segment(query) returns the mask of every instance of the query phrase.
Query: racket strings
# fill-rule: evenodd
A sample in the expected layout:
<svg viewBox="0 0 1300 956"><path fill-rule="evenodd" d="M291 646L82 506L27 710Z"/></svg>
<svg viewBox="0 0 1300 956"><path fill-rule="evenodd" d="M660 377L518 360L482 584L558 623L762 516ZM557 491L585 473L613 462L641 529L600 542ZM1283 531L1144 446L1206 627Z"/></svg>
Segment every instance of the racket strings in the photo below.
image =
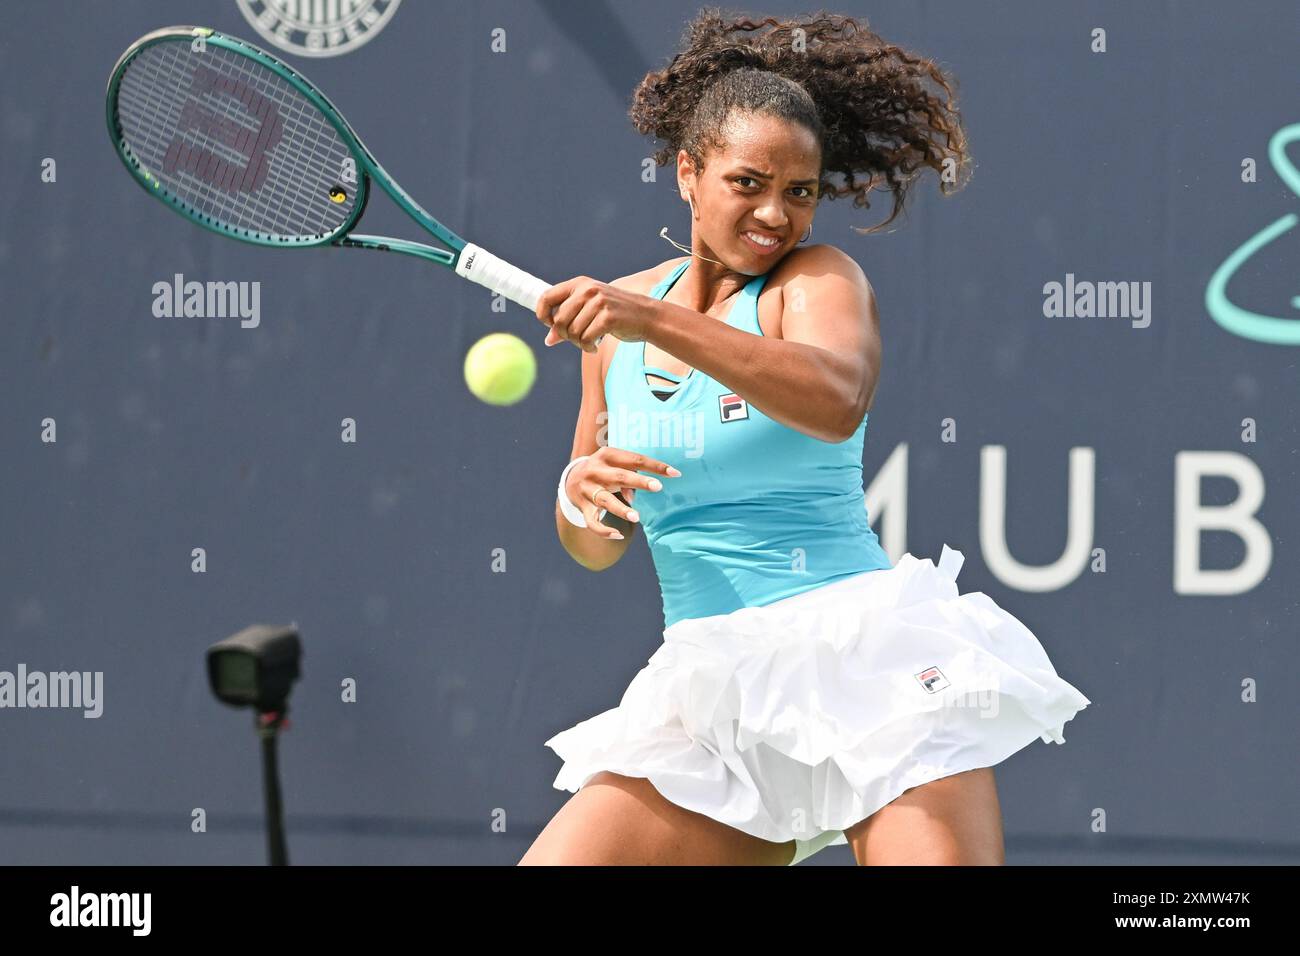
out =
<svg viewBox="0 0 1300 956"><path fill-rule="evenodd" d="M297 234L309 231L300 227L320 217L313 213L310 202L301 202L307 178L296 171L307 169L310 153L302 148L302 137L294 136L292 123L287 145L281 152L285 161L272 164L276 174L267 176L266 188L252 193L220 189L196 174L183 177L196 193L194 205L205 213L236 226L272 233ZM181 120L205 97L190 96L185 77L210 69L206 62L194 64L186 45L166 44L167 71L154 69L152 79L173 94L166 99L155 99L153 105L163 102L170 108L161 129L169 149L182 140L197 151L206 150L215 155L228 155L250 167L252 159L241 154L232 154L228 145L213 139L211 130L180 129ZM230 126L241 126L251 132L268 119L247 112L227 97L209 114ZM236 57L226 62L233 68L230 72L250 90L267 89L266 78L257 76ZM290 92L296 103L273 102L278 116L286 105L293 105L296 120L308 115L302 108L302 101ZM319 178L313 185L318 196L330 187L321 185ZM154 135L152 144L157 150L162 138ZM183 104L178 116L174 109L183 96ZM338 223L326 220L324 232ZM280 159L273 150L267 159ZM170 166L164 153L163 168ZM316 134L324 127L318 121Z"/></svg>
<svg viewBox="0 0 1300 956"><path fill-rule="evenodd" d="M222 227L282 239L318 237L335 232L353 213L360 185L342 180L344 164L352 155L340 136L316 106L276 74L250 58L213 46L196 53L185 42L163 42L143 49L127 66L118 89L116 111L122 134L132 155L176 200ZM330 197L339 185L347 192L342 202Z"/></svg>

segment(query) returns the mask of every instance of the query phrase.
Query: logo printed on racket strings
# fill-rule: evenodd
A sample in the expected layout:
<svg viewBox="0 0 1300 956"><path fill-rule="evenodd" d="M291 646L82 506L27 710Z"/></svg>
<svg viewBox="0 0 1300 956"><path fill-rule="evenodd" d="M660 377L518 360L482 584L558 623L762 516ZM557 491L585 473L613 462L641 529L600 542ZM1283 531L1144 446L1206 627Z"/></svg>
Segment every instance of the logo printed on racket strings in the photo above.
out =
<svg viewBox="0 0 1300 956"><path fill-rule="evenodd" d="M159 318L240 318L242 328L257 328L260 324L260 281L186 281L182 273L175 273L172 282L160 281L151 286L154 297L151 314Z"/></svg>
<svg viewBox="0 0 1300 956"><path fill-rule="evenodd" d="M195 68L176 131L163 157L163 171L172 175L183 172L227 193L254 192L263 186L270 171L270 159L267 153L279 145L284 133L283 119L275 104L242 81L222 74L201 64ZM248 126L215 113L204 104L201 97L220 94L226 96L240 105L256 125ZM247 160L244 164L219 156L196 139L195 134L222 145Z"/></svg>
<svg viewBox="0 0 1300 956"><path fill-rule="evenodd" d="M272 0L236 0L240 11L261 36L282 49L304 56L319 57L337 56L354 50L372 39L391 20L401 0L323 0L293 4Z"/></svg>

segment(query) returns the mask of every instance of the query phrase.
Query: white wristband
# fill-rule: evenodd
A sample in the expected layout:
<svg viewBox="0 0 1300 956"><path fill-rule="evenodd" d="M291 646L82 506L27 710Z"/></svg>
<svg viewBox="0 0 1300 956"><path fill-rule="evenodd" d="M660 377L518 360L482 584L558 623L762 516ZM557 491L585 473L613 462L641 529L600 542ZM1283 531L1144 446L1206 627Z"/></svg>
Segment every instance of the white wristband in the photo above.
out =
<svg viewBox="0 0 1300 956"><path fill-rule="evenodd" d="M572 524L581 528L587 527L584 515L572 502L568 497L565 488L568 473L575 466L591 456L581 456L572 460L564 469L561 474L557 491L557 497L560 508L566 519ZM602 520L607 513L607 509L600 509L596 520Z"/></svg>

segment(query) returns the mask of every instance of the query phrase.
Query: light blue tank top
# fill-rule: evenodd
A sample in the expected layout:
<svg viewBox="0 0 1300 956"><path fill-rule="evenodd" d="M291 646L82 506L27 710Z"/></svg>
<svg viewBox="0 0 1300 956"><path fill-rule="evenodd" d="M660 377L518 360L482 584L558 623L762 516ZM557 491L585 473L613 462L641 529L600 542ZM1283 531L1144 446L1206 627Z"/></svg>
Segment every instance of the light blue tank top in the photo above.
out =
<svg viewBox="0 0 1300 956"><path fill-rule="evenodd" d="M665 400L655 396L645 372L678 381L679 377L645 364L645 342L618 342L603 385L608 413L606 438L608 445L645 454L677 467L681 477L660 476L662 491L638 490L634 500L660 582L666 628L682 619L729 613L742 607L759 606L850 576L893 566L867 521L862 462L867 415L848 441L827 443L775 421L696 368L688 374ZM737 294L725 321L734 328L762 336L756 302L768 276L758 275ZM690 263L686 260L647 294L661 300Z"/></svg>

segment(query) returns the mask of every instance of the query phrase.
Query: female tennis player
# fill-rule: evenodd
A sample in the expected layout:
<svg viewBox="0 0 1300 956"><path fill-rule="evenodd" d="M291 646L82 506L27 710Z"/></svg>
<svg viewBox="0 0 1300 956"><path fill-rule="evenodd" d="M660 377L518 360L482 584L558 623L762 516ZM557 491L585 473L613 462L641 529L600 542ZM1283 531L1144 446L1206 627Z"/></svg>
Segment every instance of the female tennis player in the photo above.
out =
<svg viewBox="0 0 1300 956"><path fill-rule="evenodd" d="M582 276L553 286L537 305L550 345L566 341L583 349L581 405L571 458L557 489L557 529L564 548L588 570L606 570L623 556L638 525L644 528L662 591L664 640L615 706L547 740L564 763L553 785L575 792L527 851L521 864L791 864L829 845L849 843L859 864L1001 864L1004 858L1000 810L992 767L1038 738L1063 744L1062 726L1090 701L1056 674L1035 635L981 592L958 594L961 554L946 547L938 564L906 554L893 565L867 521L862 475L865 428L882 363L873 289L851 256L827 244L807 244L820 198L851 195L862 207L873 184L888 182L897 217L911 182L926 166L943 175L971 165L949 79L933 63L886 42L850 17L819 15L806 21L730 20L706 9L689 26L681 53L638 85L630 114L637 128L668 144L654 156L660 166L676 160L677 183L693 217L690 254L607 284Z"/></svg>

